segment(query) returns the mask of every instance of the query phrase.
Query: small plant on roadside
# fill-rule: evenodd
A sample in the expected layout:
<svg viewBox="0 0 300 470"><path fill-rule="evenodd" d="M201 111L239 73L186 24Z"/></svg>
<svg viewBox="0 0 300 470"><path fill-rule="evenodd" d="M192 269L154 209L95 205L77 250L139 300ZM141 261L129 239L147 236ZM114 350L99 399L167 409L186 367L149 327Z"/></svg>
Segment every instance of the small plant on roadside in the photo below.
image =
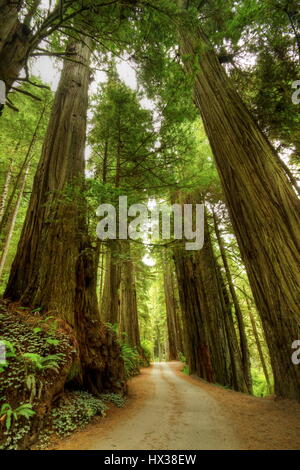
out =
<svg viewBox="0 0 300 470"><path fill-rule="evenodd" d="M188 362L186 360L186 358L182 352L180 352L179 351L178 356L179 361L183 362L184 363Z"/></svg>
<svg viewBox="0 0 300 470"><path fill-rule="evenodd" d="M77 429L86 426L90 421L93 416L97 415L104 416L107 409L107 406L101 398L97 398L91 395L87 392L77 391L67 396L59 407L52 409L51 413L50 413L52 421L52 430L57 434L61 436L65 436L69 435Z"/></svg>
<svg viewBox="0 0 300 470"><path fill-rule="evenodd" d="M111 403L120 408L124 407L126 402L125 397L119 394L109 393L105 393L107 394L102 394L98 397L104 402L107 403Z"/></svg>
<svg viewBox="0 0 300 470"><path fill-rule="evenodd" d="M141 341L141 346L143 350L144 355L149 364L150 364L151 361L153 357L153 346L151 341L145 339Z"/></svg>

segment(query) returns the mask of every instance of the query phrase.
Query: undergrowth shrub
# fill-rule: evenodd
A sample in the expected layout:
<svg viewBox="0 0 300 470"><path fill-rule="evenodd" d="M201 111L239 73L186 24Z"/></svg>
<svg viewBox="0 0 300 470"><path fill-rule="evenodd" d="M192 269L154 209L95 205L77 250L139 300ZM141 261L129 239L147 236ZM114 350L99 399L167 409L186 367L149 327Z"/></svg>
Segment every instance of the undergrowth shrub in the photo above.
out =
<svg viewBox="0 0 300 470"><path fill-rule="evenodd" d="M140 372L139 368L142 362L142 358L136 348L129 345L126 341L127 336L125 332L120 335L119 328L118 324L105 323L106 327L110 328L116 335L119 339L118 340L121 350L121 356L124 362L126 377L128 378L138 374Z"/></svg>
<svg viewBox="0 0 300 470"><path fill-rule="evenodd" d="M123 358L125 367L126 376L129 377L136 375L139 373L140 360L140 356L136 348L134 348L125 343L121 343L121 357Z"/></svg>
<svg viewBox="0 0 300 470"><path fill-rule="evenodd" d="M76 391L66 395L62 400L59 406L52 409L50 413L51 427L52 431L61 436L68 436L78 428L85 427L90 421L93 416L97 415L104 416L107 409L107 406L101 398L96 398L87 392L81 391Z"/></svg>
<svg viewBox="0 0 300 470"><path fill-rule="evenodd" d="M255 396L262 397L266 396L269 394L266 380L264 374L257 369L253 368L251 370L253 389L253 393Z"/></svg>
<svg viewBox="0 0 300 470"><path fill-rule="evenodd" d="M126 401L125 397L119 394L111 393L107 393L105 394L101 394L99 397L100 399L106 403L111 403L118 407L119 408L121 408L125 406Z"/></svg>
<svg viewBox="0 0 300 470"><path fill-rule="evenodd" d="M187 361L186 358L182 352L179 352L178 355L179 361L183 362L184 363L188 362Z"/></svg>
<svg viewBox="0 0 300 470"><path fill-rule="evenodd" d="M186 375L190 375L190 372L189 367L186 363L181 371L182 372Z"/></svg>
<svg viewBox="0 0 300 470"><path fill-rule="evenodd" d="M150 363L153 358L153 346L151 341L145 339L141 341L141 345L143 350L144 356L148 363L150 364Z"/></svg>
<svg viewBox="0 0 300 470"><path fill-rule="evenodd" d="M84 428L90 422L94 416L99 416L104 417L109 407L109 402L118 407L125 407L125 398L121 395L112 393L102 394L96 397L85 391L74 391L72 392L67 392L62 398L57 406L51 410L44 428L39 437L36 448L43 449L50 445L51 437L67 437L77 430Z"/></svg>
<svg viewBox="0 0 300 470"><path fill-rule="evenodd" d="M181 372L185 374L186 375L190 375L190 370L188 365L187 362L186 358L183 353L179 352L178 356L179 360L180 361L184 364L182 370L181 368Z"/></svg>

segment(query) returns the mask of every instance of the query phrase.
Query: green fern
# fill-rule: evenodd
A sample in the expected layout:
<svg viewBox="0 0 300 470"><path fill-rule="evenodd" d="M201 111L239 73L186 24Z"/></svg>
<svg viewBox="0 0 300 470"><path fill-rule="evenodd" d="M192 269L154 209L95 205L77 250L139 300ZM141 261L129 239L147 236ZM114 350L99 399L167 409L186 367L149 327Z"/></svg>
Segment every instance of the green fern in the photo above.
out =
<svg viewBox="0 0 300 470"><path fill-rule="evenodd" d="M125 367L126 374L128 377L134 375L139 372L139 367L140 357L136 349L130 346L126 343L121 344L121 356L123 359Z"/></svg>
<svg viewBox="0 0 300 470"><path fill-rule="evenodd" d="M58 373L59 371L59 362L61 359L61 354L47 355L49 356L43 357L38 354L32 353L25 353L21 355L24 359L28 360L34 365L36 369L41 370L51 369Z"/></svg>
<svg viewBox="0 0 300 470"><path fill-rule="evenodd" d="M16 422L20 416L22 416L29 420L34 414L35 416L35 412L32 408L32 405L29 403L20 405L20 406L15 409L12 409L11 405L7 403L3 404L0 410L0 420L5 419L6 430L9 431L11 427L12 423L12 417Z"/></svg>

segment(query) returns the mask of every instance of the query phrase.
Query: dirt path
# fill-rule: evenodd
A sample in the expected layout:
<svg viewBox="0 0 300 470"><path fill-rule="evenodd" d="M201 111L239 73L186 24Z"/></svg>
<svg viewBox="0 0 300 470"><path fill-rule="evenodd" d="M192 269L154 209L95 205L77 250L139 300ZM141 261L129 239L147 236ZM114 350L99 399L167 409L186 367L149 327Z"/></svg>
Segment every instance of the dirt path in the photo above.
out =
<svg viewBox="0 0 300 470"><path fill-rule="evenodd" d="M110 450L167 449L172 450L183 449L187 450L206 449L236 449L241 448L238 439L233 433L231 427L222 416L218 403L205 391L196 384L187 382L184 377L177 374L179 363L155 363L151 368L143 370L142 375L132 380L130 386L129 403L125 409L116 410L99 424L90 425L86 430L77 433L55 448L60 450L69 449Z"/></svg>
<svg viewBox="0 0 300 470"><path fill-rule="evenodd" d="M300 404L293 401L253 397L207 383L198 378L185 375L181 372L182 364L177 362L155 364L149 368L143 369L140 375L130 380L128 400L125 408L112 408L105 418L96 417L86 428L55 444L51 448L57 450L82 450L86 449L121 450L155 449L159 450L236 449L295 449L300 450Z"/></svg>

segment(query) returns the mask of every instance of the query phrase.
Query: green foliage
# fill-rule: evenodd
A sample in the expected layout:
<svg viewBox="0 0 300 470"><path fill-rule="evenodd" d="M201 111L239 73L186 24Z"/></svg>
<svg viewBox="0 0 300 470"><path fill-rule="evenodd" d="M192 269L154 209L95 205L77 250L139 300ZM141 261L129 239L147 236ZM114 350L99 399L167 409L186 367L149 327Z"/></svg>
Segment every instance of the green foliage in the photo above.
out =
<svg viewBox="0 0 300 470"><path fill-rule="evenodd" d="M61 361L62 355L61 353L50 355L43 357L38 354L34 353L23 353L22 356L25 359L31 361L36 369L41 370L51 369L58 373L59 370L59 362Z"/></svg>
<svg viewBox="0 0 300 470"><path fill-rule="evenodd" d="M0 447L4 449L18 449L21 442L30 431L34 417L34 411L43 398L43 392L50 387L53 387L57 380L59 372L70 359L71 350L70 339L62 330L56 330L55 337L48 334L51 328L48 324L51 319L46 322L42 316L40 321L34 317L38 312L33 313L25 309L20 309L16 312L6 310L6 305L0 302L0 322L1 340L5 342L9 357L6 366L0 373L0 406L9 404L11 408L5 407L1 411L9 414L7 425L0 438ZM46 341L49 337L57 339L60 344L50 344ZM4 418L2 422L6 421L6 413ZM37 333L36 328L41 328Z"/></svg>
<svg viewBox="0 0 300 470"><path fill-rule="evenodd" d="M179 360L180 361L184 363L186 363L186 358L182 352L179 352L178 356Z"/></svg>
<svg viewBox="0 0 300 470"><path fill-rule="evenodd" d="M8 341L1 337L0 338L1 343L5 346L6 350L6 358L13 357L17 356L16 355L16 351L15 347L12 342Z"/></svg>
<svg viewBox="0 0 300 470"><path fill-rule="evenodd" d="M11 175L4 211L4 218L0 221L1 225L0 246L4 238L7 234L8 227L17 198L25 168L28 167L28 174L26 180L26 186L18 213L4 269L0 281L0 292L1 294L8 279L9 271L17 246L29 200L28 193L32 185L35 172L40 155L49 115L51 108L52 92L43 88L37 88L29 84L24 84L19 88L26 93L31 93L38 97L40 101L32 99L21 93L13 91L10 95L10 99L20 112L16 112L6 106L1 117L0 180L0 192L3 189L7 173ZM36 83L41 84L40 80L34 79Z"/></svg>
<svg viewBox="0 0 300 470"><path fill-rule="evenodd" d="M192 103L192 83L182 69L176 27L179 17L174 0L162 0L158 2L142 2L139 6L117 2L102 9L100 15L97 9L79 19L81 26L88 24L91 36L101 40L97 42L99 51L110 49L114 55L125 50L137 62L139 86L139 92L131 91L118 77L114 67L105 60L110 67L108 82L101 86L95 97L89 142L92 151L89 163L89 176L86 182L87 194L91 215L100 202L112 202L124 191L135 201L146 200L150 197L169 200L170 190L196 191L212 199L220 197L220 187L209 144ZM227 69L244 99L268 136L299 156L300 143L299 130L300 119L291 100L291 82L299 76L297 45L299 22L297 1L257 0L226 1L220 0L204 1L190 0L188 11L181 15L193 27L201 25L213 44L220 58L233 57L235 66ZM22 417L28 420L34 412L30 407L41 396L44 380L51 380L65 363L68 339L57 331L57 322L49 317L39 322L32 328L0 317L1 334L6 348L8 361L0 367L0 396L7 401L1 408L7 431L11 431L12 421ZM0 163L4 170L0 175L1 188L5 172L11 164L14 176L20 171L36 125L36 119L53 94L26 84L22 90L36 93L42 101L28 102L28 97L15 92L11 94L13 104L21 110L16 114L6 107L1 120L2 139L0 153ZM167 332L161 271L147 278L140 265L137 274L137 292L143 352L149 362L154 356L160 360L166 357ZM104 413L103 401L123 402L117 395L102 396L102 401L78 391L53 414L54 428L59 434L70 432L94 415ZM29 194L44 138L49 111L48 106L30 156ZM121 352L128 378L138 372L140 361L138 351L128 345L125 338L121 345ZM28 205L28 198L24 197L12 242L1 288L4 286ZM236 289L243 287L245 283L240 272L243 267L235 241L227 245L237 262L229 260L230 267L234 270ZM267 395L266 381L257 367L252 370L254 393L259 396ZM64 51L66 38L56 31L46 44L58 51ZM13 409L8 403L9 392L15 397L19 395L30 401ZM250 330L249 319L245 316L245 324L255 365L258 361ZM61 201L71 201L79 186L68 187ZM37 26L48 13L41 7L33 19ZM145 96L152 99L153 110L144 109L141 103ZM16 433L16 441L10 436L9 445L14 446L26 427ZM251 56L255 59L250 67L242 60ZM78 371L76 364L68 377L73 378ZM109 326L118 336L118 324ZM179 354L180 361L186 363L185 355ZM35 308L31 313L39 313L42 308ZM188 366L184 365L183 373L189 373ZM107 160L104 164L104 155L107 150Z"/></svg>
<svg viewBox="0 0 300 470"><path fill-rule="evenodd" d="M121 408L125 406L126 400L123 395L112 393L104 393L106 394L102 394L98 397L104 402L107 403L111 403L118 407L119 408Z"/></svg>
<svg viewBox="0 0 300 470"><path fill-rule="evenodd" d="M25 381L27 389L29 390L30 394L30 403L32 403L37 397L38 401L41 397L41 394L44 386L43 381L39 380L34 374L28 374Z"/></svg>
<svg viewBox="0 0 300 470"><path fill-rule="evenodd" d="M168 338L167 333L167 328L165 302L162 273L162 270L158 270L157 266L150 268L152 267L141 268L141 274L145 275L145 280L142 280L138 275L137 284L137 296L139 311L139 317L141 329L141 338L142 344L146 344L148 349L151 351L151 359L155 361L166 360L166 347ZM140 307L140 298L142 301L143 311ZM158 257L153 253L150 255L158 259ZM149 290L144 290L146 286ZM146 305L143 305L144 301Z"/></svg>
<svg viewBox="0 0 300 470"><path fill-rule="evenodd" d="M118 336L119 327L118 323L114 324L112 324L108 322L106 322L105 325L108 328L117 336Z"/></svg>
<svg viewBox="0 0 300 470"><path fill-rule="evenodd" d="M190 375L190 372L189 367L186 363L181 371L186 375Z"/></svg>
<svg viewBox="0 0 300 470"><path fill-rule="evenodd" d="M179 352L178 356L179 360L180 361L184 364L183 369L182 367L181 372L185 374L186 375L190 375L190 370L188 364L187 366L187 362L186 358L182 352Z"/></svg>
<svg viewBox="0 0 300 470"><path fill-rule="evenodd" d="M258 369L252 368L251 371L253 387L253 393L255 396L262 397L266 396L269 394L266 380L264 374L260 371Z"/></svg>
<svg viewBox="0 0 300 470"><path fill-rule="evenodd" d="M5 347L5 362L1 363L0 366L0 373L3 372L8 365L8 363L7 359L10 358L16 357L16 351L15 347L12 342L6 340L2 337L0 335L0 340L1 344Z"/></svg>
<svg viewBox="0 0 300 470"><path fill-rule="evenodd" d="M56 346L59 345L59 340L51 338L46 338L46 341L48 344Z"/></svg>
<svg viewBox="0 0 300 470"><path fill-rule="evenodd" d="M20 416L22 416L29 420L34 414L35 416L35 412L32 408L32 405L29 403L20 405L20 406L15 409L12 409L11 405L7 403L1 406L0 413L0 419L5 416L5 420L6 430L9 431L11 427L13 418L16 422Z"/></svg>
<svg viewBox="0 0 300 470"><path fill-rule="evenodd" d="M123 396L113 393L108 393L102 394L96 397L84 391L69 392L63 396L58 405L52 409L46 420L45 427L42 431L39 436L37 447L42 449L48 446L52 435L57 435L61 437L65 437L70 435L78 429L84 428L91 420L95 416L105 416L109 402L120 408L125 406L126 400Z"/></svg>
<svg viewBox="0 0 300 470"><path fill-rule="evenodd" d="M107 406L101 398L97 398L84 391L76 391L63 398L60 406L52 409L51 414L51 430L60 436L68 436L78 428L82 428L87 425L93 416L97 415L104 416L107 409Z"/></svg>
<svg viewBox="0 0 300 470"><path fill-rule="evenodd" d="M125 343L124 343L122 344L121 345L121 357L123 358L125 367L126 375L128 377L138 374L139 372L140 357L138 351L134 348Z"/></svg>
<svg viewBox="0 0 300 470"><path fill-rule="evenodd" d="M146 339L142 339L141 341L141 345L145 357L149 364L153 359L153 345L151 341Z"/></svg>

